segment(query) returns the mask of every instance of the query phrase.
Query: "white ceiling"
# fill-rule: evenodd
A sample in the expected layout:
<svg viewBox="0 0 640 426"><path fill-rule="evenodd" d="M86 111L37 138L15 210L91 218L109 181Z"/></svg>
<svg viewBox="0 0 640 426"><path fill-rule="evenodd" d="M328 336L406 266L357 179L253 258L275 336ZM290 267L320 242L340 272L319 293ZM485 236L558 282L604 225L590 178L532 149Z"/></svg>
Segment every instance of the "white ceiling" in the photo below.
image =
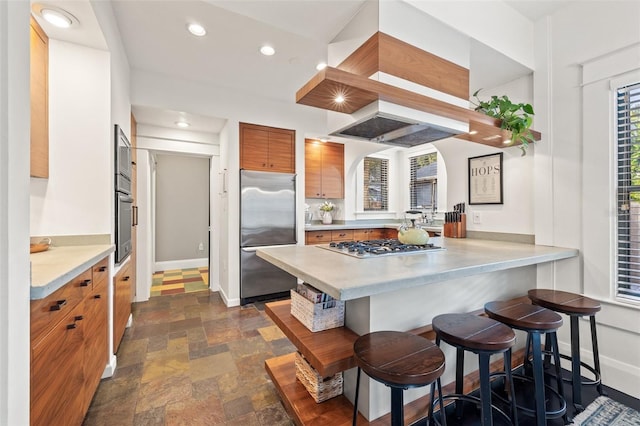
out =
<svg viewBox="0 0 640 426"><path fill-rule="evenodd" d="M200 1L182 0L111 0L130 66L135 69L160 73L181 79L230 88L255 95L292 102L296 91L316 73L315 64L326 59L327 45L357 12L365 0L207 0ZM491 87L526 74L531 71L479 43L473 43L471 87ZM81 25L72 31L62 32L39 20L48 36L104 49L106 44L88 0L47 0L47 4L53 4L63 8L77 17ZM174 128L178 117L188 115L189 111L163 111L143 106L134 106L133 111L140 124ZM535 20L567 4L565 0L545 1L528 1L508 0L508 4L531 20ZM201 117L192 117L192 130L218 133L224 122L223 118ZM196 22L206 27L208 34L200 39L186 32L187 23ZM276 50L276 55L268 58L260 54L258 49L264 44L271 44Z"/></svg>

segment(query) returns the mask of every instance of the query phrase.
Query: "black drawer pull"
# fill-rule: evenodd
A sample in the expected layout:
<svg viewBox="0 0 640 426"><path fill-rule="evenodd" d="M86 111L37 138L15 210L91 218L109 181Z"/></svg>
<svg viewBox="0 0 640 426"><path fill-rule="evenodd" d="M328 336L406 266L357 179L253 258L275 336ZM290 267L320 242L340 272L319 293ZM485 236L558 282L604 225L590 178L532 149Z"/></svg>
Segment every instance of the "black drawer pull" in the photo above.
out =
<svg viewBox="0 0 640 426"><path fill-rule="evenodd" d="M104 272L108 269L107 268L106 266L102 266L97 270L100 272Z"/></svg>
<svg viewBox="0 0 640 426"><path fill-rule="evenodd" d="M64 306L67 302L67 300L65 299L63 300L58 300L54 306L53 304L50 308L50 311L56 311L60 310L62 306Z"/></svg>
<svg viewBox="0 0 640 426"><path fill-rule="evenodd" d="M74 321L79 321L84 319L83 316L84 315L79 315L74 317Z"/></svg>
<svg viewBox="0 0 640 426"><path fill-rule="evenodd" d="M77 327L75 323L71 324L67 324L66 328L69 330L71 329L75 329Z"/></svg>
<svg viewBox="0 0 640 426"><path fill-rule="evenodd" d="M96 294L95 296L94 294L94 299L100 299L101 297L101 295L100 294Z"/></svg>
<svg viewBox="0 0 640 426"><path fill-rule="evenodd" d="M130 278L130 276L125 276L124 278L123 276L123 281L128 281Z"/></svg>
<svg viewBox="0 0 640 426"><path fill-rule="evenodd" d="M83 280L80 284L81 287L87 287L91 282L91 280L90 279L87 279Z"/></svg>

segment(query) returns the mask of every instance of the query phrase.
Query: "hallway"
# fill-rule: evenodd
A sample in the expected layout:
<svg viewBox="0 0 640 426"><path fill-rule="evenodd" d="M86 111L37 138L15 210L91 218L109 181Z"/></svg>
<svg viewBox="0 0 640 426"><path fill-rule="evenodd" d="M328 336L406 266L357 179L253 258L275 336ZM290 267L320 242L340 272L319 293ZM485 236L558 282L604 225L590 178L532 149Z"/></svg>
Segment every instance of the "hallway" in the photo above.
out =
<svg viewBox="0 0 640 426"><path fill-rule="evenodd" d="M292 425L264 368L265 359L296 350L265 314L254 306L227 308L217 293L201 292L154 297L146 302L133 304L133 326L127 330L117 353L118 363L114 377L102 380L84 421L84 426L101 425L204 425L287 426Z"/></svg>

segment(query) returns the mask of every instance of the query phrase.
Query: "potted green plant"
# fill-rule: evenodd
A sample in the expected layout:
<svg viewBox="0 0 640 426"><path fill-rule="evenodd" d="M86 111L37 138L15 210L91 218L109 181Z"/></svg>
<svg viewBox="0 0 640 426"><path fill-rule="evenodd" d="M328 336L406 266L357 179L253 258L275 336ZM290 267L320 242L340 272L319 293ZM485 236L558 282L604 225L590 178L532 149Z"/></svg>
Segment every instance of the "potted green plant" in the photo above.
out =
<svg viewBox="0 0 640 426"><path fill-rule="evenodd" d="M524 156L529 141L533 141L533 135L530 129L534 112L532 105L523 103L513 103L506 95L500 96L491 96L490 101L483 101L477 96L482 89L478 89L473 95L477 102L471 102L475 106L475 110L483 113L487 115L501 120L501 128L512 132L511 145L518 143L522 144L521 148Z"/></svg>

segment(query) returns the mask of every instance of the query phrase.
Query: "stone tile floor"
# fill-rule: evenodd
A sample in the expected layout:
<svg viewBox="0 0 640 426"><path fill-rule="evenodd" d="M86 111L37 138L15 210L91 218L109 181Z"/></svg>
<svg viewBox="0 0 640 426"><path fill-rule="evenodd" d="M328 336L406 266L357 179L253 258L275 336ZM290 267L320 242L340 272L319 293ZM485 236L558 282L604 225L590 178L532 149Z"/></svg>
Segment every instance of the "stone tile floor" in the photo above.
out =
<svg viewBox="0 0 640 426"><path fill-rule="evenodd" d="M126 331L117 353L117 366L114 376L101 381L84 421L84 426L101 425L223 425L264 426L292 425L264 368L265 359L295 351L294 347L264 313L254 305L226 308L218 293L200 292L155 297L146 302L133 304L133 326Z"/></svg>

